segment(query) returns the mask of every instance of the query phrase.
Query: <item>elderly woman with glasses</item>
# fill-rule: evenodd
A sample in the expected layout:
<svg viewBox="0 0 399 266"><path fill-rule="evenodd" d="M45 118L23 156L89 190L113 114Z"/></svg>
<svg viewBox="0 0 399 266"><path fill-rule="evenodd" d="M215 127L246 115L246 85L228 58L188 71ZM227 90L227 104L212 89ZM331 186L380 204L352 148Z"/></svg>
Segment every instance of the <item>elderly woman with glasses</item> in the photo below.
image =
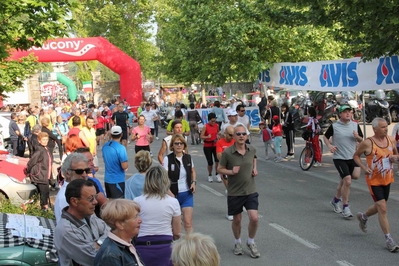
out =
<svg viewBox="0 0 399 266"><path fill-rule="evenodd" d="M194 168L194 164L190 155L183 152L188 147L185 138L181 135L174 135L171 140L169 149L173 152L164 157L163 166L168 172L168 176L171 184L169 194L177 198L179 202L183 216L184 226L186 233L189 233L193 231L192 222L194 200L192 199L196 189L196 173Z"/></svg>
<svg viewBox="0 0 399 266"><path fill-rule="evenodd" d="M126 199L115 199L108 202L103 208L101 214L103 221L111 228L111 232L108 233L108 237L103 242L95 257L94 265L101 266L108 266L137 265L141 266L145 265L142 260L136 249L132 243L133 238L138 235L142 221L139 215L140 209L139 205L134 201Z"/></svg>
<svg viewBox="0 0 399 266"><path fill-rule="evenodd" d="M140 253L146 265L159 266L172 266L170 258L171 256L171 246L172 240L176 240L180 237L181 229L181 212L179 203L177 199L168 195L170 181L168 177L168 173L164 170L162 166L155 166L148 171L145 178L144 191L142 195L134 199L140 206L141 210L140 215L142 222L139 234L136 243L136 248Z"/></svg>

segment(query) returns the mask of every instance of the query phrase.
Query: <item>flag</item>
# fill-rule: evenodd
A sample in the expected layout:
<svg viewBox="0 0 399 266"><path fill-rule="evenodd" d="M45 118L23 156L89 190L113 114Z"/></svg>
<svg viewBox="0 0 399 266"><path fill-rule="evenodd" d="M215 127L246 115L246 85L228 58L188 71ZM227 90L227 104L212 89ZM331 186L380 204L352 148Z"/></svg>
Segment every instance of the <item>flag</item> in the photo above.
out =
<svg viewBox="0 0 399 266"><path fill-rule="evenodd" d="M92 82L90 81L83 81L82 83L83 87L83 91L86 92L92 92L93 88L92 86Z"/></svg>

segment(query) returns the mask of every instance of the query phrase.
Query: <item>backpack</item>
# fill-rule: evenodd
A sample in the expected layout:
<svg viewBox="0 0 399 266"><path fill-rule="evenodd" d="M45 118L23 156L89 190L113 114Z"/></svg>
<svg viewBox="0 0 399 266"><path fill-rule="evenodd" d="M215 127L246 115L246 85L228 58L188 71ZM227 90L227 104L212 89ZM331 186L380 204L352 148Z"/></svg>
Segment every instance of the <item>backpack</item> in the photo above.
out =
<svg viewBox="0 0 399 266"><path fill-rule="evenodd" d="M271 136L269 130L265 129L263 129L262 134L262 140L265 142L270 140L271 138Z"/></svg>

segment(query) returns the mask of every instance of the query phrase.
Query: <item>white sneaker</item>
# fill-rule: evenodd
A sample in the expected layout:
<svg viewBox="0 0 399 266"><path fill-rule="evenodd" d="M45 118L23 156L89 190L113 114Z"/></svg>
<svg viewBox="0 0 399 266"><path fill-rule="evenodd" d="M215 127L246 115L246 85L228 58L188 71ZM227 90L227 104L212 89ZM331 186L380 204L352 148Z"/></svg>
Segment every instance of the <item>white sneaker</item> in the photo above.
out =
<svg viewBox="0 0 399 266"><path fill-rule="evenodd" d="M130 144L130 140L128 140L128 144Z"/></svg>
<svg viewBox="0 0 399 266"><path fill-rule="evenodd" d="M213 178L210 174L210 176L208 176L208 182L211 182L212 184L213 180Z"/></svg>
<svg viewBox="0 0 399 266"><path fill-rule="evenodd" d="M315 162L313 166L317 168L317 167L321 167L323 165L319 162Z"/></svg>
<svg viewBox="0 0 399 266"><path fill-rule="evenodd" d="M349 207L345 207L342 211L342 214L344 218L349 218L353 217L353 214L351 212Z"/></svg>
<svg viewBox="0 0 399 266"><path fill-rule="evenodd" d="M156 136L156 140L159 140L158 136L157 138Z"/></svg>
<svg viewBox="0 0 399 266"><path fill-rule="evenodd" d="M230 215L227 214L226 216L227 220L232 221L233 221L233 217L234 216Z"/></svg>
<svg viewBox="0 0 399 266"><path fill-rule="evenodd" d="M215 176L216 181L219 183L223 182L222 181L222 180L219 174Z"/></svg>
<svg viewBox="0 0 399 266"><path fill-rule="evenodd" d="M150 156L153 157L152 151L151 153L150 151Z"/></svg>

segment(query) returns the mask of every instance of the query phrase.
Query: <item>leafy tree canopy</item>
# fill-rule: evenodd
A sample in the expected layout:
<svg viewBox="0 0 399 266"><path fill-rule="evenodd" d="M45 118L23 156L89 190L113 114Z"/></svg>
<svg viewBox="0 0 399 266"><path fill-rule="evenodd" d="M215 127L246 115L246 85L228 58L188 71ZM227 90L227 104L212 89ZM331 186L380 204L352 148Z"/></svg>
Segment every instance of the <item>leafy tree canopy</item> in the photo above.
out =
<svg viewBox="0 0 399 266"><path fill-rule="evenodd" d="M52 37L58 37L66 35L69 29L68 23L70 22L69 18L71 10L77 6L77 1L73 0L0 0L0 44L0 81L0 94L17 90L22 85L22 81L29 75L33 73L38 67L35 63L36 59L30 56L18 62L5 60L9 57L9 51L13 49L21 49L25 50L33 46L41 46L44 41Z"/></svg>

